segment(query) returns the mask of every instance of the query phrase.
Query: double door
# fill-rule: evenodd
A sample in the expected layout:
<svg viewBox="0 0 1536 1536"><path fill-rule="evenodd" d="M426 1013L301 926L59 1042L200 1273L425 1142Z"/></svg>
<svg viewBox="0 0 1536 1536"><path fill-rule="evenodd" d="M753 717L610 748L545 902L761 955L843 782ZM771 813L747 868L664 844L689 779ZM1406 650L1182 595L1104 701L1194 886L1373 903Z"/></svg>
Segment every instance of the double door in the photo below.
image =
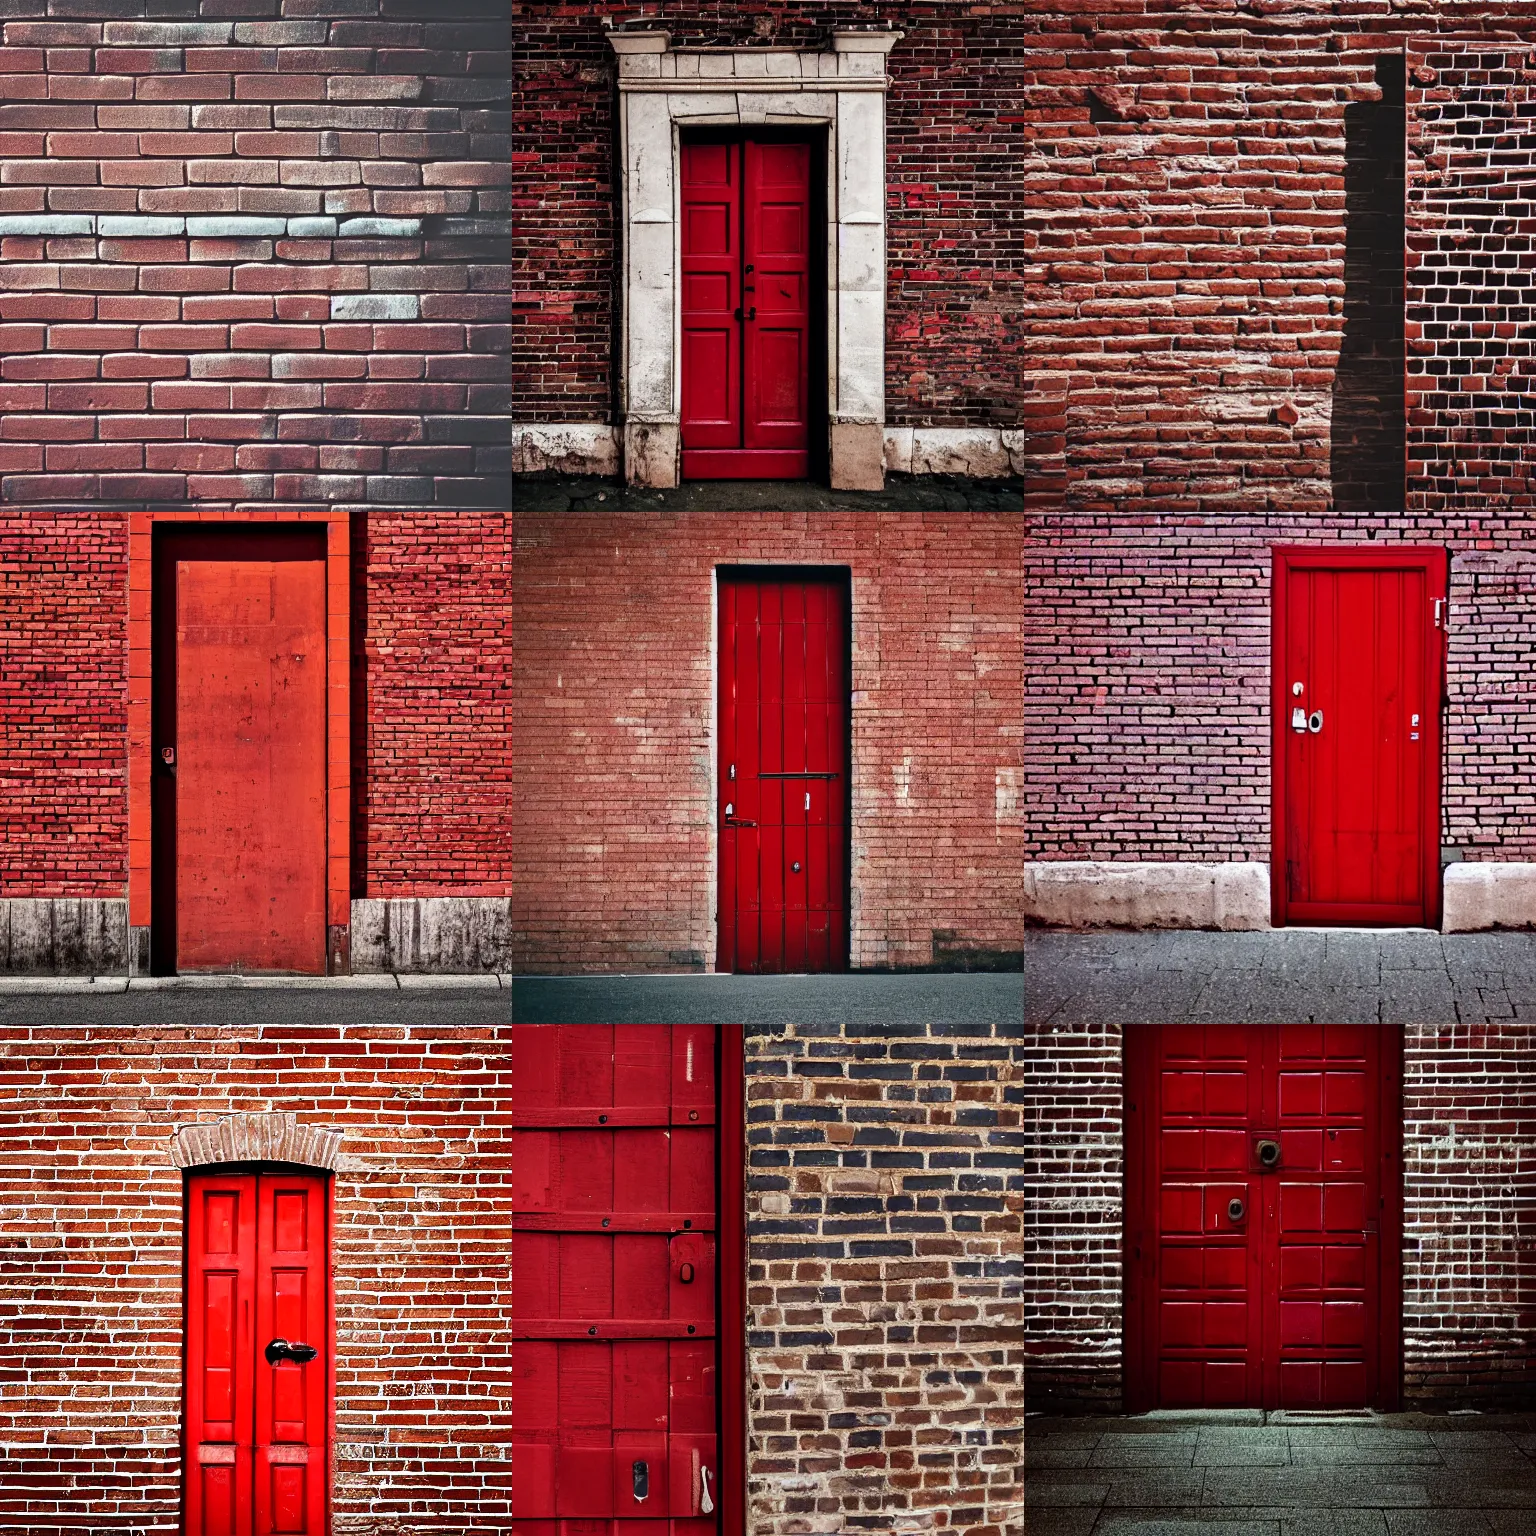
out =
<svg viewBox="0 0 1536 1536"><path fill-rule="evenodd" d="M187 1225L184 1531L190 1536L325 1536L327 1517L327 1404L328 1356L326 1187L324 1177L299 1173L213 1173L195 1176L189 1183Z"/></svg>
<svg viewBox="0 0 1536 1536"><path fill-rule="evenodd" d="M808 474L811 359L811 144L750 137L684 143L681 150L682 384L682 469L687 478L803 478Z"/></svg>
<svg viewBox="0 0 1536 1536"><path fill-rule="evenodd" d="M1191 1026L1135 1026L1126 1030L1127 1220L1126 1242L1127 1400L1129 1408L1322 1408L1393 1407L1398 1388L1400 1034L1388 1026Z"/></svg>

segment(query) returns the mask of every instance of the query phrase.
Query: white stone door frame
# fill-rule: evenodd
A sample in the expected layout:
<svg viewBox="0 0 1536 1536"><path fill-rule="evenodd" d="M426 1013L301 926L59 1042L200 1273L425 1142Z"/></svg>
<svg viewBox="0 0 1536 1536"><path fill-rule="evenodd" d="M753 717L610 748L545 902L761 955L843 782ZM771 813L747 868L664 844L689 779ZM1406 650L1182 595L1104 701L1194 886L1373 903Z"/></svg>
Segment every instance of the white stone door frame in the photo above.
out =
<svg viewBox="0 0 1536 1536"><path fill-rule="evenodd" d="M835 31L831 53L761 47L673 49L665 31L610 32L608 40L618 58L623 286L620 385L625 477L632 483L661 487L677 485L681 460L680 131L687 126L824 126L827 131L827 389L831 483L835 488L880 489L884 473L885 212L886 208L885 98L889 83L884 61L902 32Z"/></svg>

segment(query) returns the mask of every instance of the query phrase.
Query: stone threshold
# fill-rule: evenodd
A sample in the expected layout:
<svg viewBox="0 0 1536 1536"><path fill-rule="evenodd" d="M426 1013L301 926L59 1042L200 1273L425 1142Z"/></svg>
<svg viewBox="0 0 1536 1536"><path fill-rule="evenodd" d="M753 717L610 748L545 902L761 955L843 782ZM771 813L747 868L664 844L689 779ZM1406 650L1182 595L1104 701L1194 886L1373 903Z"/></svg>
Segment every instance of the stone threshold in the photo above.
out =
<svg viewBox="0 0 1536 1536"><path fill-rule="evenodd" d="M499 973L390 973L335 977L315 976L195 975L162 977L148 976L100 976L0 977L0 994L53 995L111 994L129 992L264 989L365 990L511 990L512 976Z"/></svg>

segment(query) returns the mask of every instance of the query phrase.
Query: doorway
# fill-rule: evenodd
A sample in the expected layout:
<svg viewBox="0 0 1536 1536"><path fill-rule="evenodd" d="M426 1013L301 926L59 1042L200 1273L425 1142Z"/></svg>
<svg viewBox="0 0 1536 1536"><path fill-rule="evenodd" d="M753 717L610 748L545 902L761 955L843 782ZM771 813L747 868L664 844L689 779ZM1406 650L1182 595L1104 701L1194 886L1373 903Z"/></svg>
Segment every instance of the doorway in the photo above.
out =
<svg viewBox="0 0 1536 1536"><path fill-rule="evenodd" d="M155 972L224 971L324 974L327 967L327 572L325 529L198 530L170 527L155 530L153 587L152 850L152 961Z"/></svg>
<svg viewBox="0 0 1536 1536"><path fill-rule="evenodd" d="M821 263L813 256L812 231L825 226L819 208L816 145L807 137L760 129L749 133L690 135L680 143L681 255L681 411L682 471L685 479L804 478L812 471L812 417L822 415L812 358L824 354L820 316Z"/></svg>
<svg viewBox="0 0 1536 1536"><path fill-rule="evenodd" d="M187 1184L185 1310L186 1314L183 1530L209 1536L324 1536L328 1522L330 1383L331 1376L327 1188L325 1176L306 1171L221 1169L193 1174Z"/></svg>
<svg viewBox="0 0 1536 1536"><path fill-rule="evenodd" d="M1130 1412L1160 1408L1394 1408L1400 1392L1401 1031L1393 1026L1130 1026L1125 1032L1126 1186L1126 1403Z"/></svg>
<svg viewBox="0 0 1536 1536"><path fill-rule="evenodd" d="M1277 548L1274 552L1272 691L1273 735L1272 919L1276 925L1438 926L1440 920L1439 801L1447 563L1443 548Z"/></svg>
<svg viewBox="0 0 1536 1536"><path fill-rule="evenodd" d="M717 774L719 865L717 970L753 973L844 971L849 964L849 881L850 675L848 574L844 569L720 568L719 575L719 758Z"/></svg>
<svg viewBox="0 0 1536 1536"><path fill-rule="evenodd" d="M591 1536L665 1536L674 1529L742 1536L745 1460L743 1301L742 1031L728 1026L527 1026L513 1031L513 1529L517 1536L553 1536L578 1527Z"/></svg>

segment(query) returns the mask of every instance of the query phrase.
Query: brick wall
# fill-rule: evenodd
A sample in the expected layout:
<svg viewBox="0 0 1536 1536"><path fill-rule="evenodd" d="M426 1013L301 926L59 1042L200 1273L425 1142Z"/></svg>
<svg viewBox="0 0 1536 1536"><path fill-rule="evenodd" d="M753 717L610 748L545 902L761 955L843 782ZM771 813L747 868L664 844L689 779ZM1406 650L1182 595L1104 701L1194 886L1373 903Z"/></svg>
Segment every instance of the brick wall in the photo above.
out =
<svg viewBox="0 0 1536 1536"><path fill-rule="evenodd" d="M0 514L0 895L8 897L110 897L123 895L127 874L126 734L127 519L76 512L35 518Z"/></svg>
<svg viewBox="0 0 1536 1536"><path fill-rule="evenodd" d="M1536 561L1518 521L1469 513L1249 518L1146 513L1131 518L1070 513L1038 520L1027 545L1025 793L1026 857L1047 859L1268 860L1270 825L1270 545L1284 543L1438 542L1452 549L1441 842L1465 860L1536 858L1536 832L1523 812L1525 746L1536 732L1536 681L1522 661L1535 637L1528 602Z"/></svg>
<svg viewBox="0 0 1536 1536"><path fill-rule="evenodd" d="M17 0L4 8L0 121L0 501L157 507L188 501L211 507L347 504L472 506L504 503L509 456L506 428L507 28L497 0L155 0L85 0L60 9L44 0Z"/></svg>
<svg viewBox="0 0 1536 1536"><path fill-rule="evenodd" d="M1027 131L1015 99L1017 60L1005 7L969 8L942 1L741 4L710 0L660 11L675 45L772 43L789 48L823 47L835 27L895 27L907 33L886 61L893 81L887 100L887 242L886 419L891 425L1019 426L1018 376L1022 337L1015 320L1025 293L1021 274L1027 257L1019 220L1023 197L1016 168ZM613 364L618 307L615 69L601 23L658 18L657 7L629 4L593 8L576 0L512 0L518 171L529 183L513 256L515 416L526 421L613 421L617 386Z"/></svg>
<svg viewBox="0 0 1536 1536"><path fill-rule="evenodd" d="M1022 1036L1024 1230L1023 1235L1024 1334L1029 1407L1117 1411L1121 1403L1122 1340L1121 1279L1124 1161L1121 1027L1116 1025L1074 1026L1027 1025Z"/></svg>
<svg viewBox="0 0 1536 1536"><path fill-rule="evenodd" d="M1536 1172L1531 1160L1533 1073L1524 1025L1408 1025L1404 1033L1403 1387L1406 1401L1508 1407L1528 1398L1536 1370ZM1025 1039L1024 1286L1030 1407L1118 1411L1122 1380L1121 1244L1123 1224L1122 1033L1118 1026L1033 1026Z"/></svg>
<svg viewBox="0 0 1536 1536"><path fill-rule="evenodd" d="M1456 45L1425 38L1408 49L1407 324L1410 482L1414 506L1528 512L1532 507L1529 392L1536 360L1529 334L1528 234L1523 231L1533 150L1525 127L1532 109L1536 62L1531 39Z"/></svg>
<svg viewBox="0 0 1536 1536"><path fill-rule="evenodd" d="M1001 1533L1022 1528L1023 1354L1019 1344L1018 1241L1027 1191L1019 1173L1022 1047L1010 1026L807 1024L747 1031L750 1529L759 1536L827 1528L909 1533L940 1529Z"/></svg>
<svg viewBox="0 0 1536 1536"><path fill-rule="evenodd" d="M507 605L511 534L502 511L358 513L352 520L354 627L353 748L355 897L509 894ZM30 511L0 516L0 897L122 897L127 876L126 743L127 709L127 515L123 513Z"/></svg>
<svg viewBox="0 0 1536 1536"><path fill-rule="evenodd" d="M505 1041L484 1028L291 1028L224 1025L216 1029L0 1028L0 1206L6 1262L0 1280L0 1355L12 1387L0 1405L0 1527L39 1536L79 1531L172 1535L177 1529L180 1475L183 1175L169 1160L175 1130L237 1111L293 1111L302 1122L343 1132L333 1218L336 1391L335 1528L365 1536L503 1528L509 1512L509 1279L504 1260L510 1225L502 1181L507 1167L495 1106L510 1080Z"/></svg>
<svg viewBox="0 0 1536 1536"><path fill-rule="evenodd" d="M852 570L852 965L859 967L1008 962L1020 949L1021 523L1010 514L519 514L514 514L513 967L536 970L708 968L713 962L715 894L713 568L718 563L846 564Z"/></svg>
<svg viewBox="0 0 1536 1536"><path fill-rule="evenodd" d="M489 511L441 517L426 513L354 519L355 688L354 761L364 770L354 795L353 894L363 897L510 894L510 639L506 614L511 570L511 530L507 513Z"/></svg>

